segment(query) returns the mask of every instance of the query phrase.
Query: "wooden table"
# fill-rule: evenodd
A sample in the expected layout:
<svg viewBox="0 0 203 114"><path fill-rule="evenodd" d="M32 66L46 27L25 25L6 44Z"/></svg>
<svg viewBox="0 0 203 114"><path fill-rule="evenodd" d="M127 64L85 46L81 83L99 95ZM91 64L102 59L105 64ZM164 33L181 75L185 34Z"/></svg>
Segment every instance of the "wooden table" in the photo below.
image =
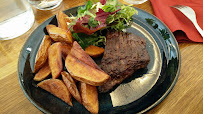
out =
<svg viewBox="0 0 203 114"><path fill-rule="evenodd" d="M17 38L11 40L5 41L0 41L0 113L21 113L19 114L26 113L31 113L35 114L37 113L41 113L26 97L20 87L17 75L17 64L20 51L24 43L32 31L37 27L44 21L53 15L59 10L64 10L76 6L83 4L83 0L64 0L62 5L56 9L49 11L42 11L34 9L35 17L35 22L32 28L28 32ZM174 88L171 92L166 98L166 99L153 109L148 112L150 114L158 113L159 114L166 114L164 113L173 114L192 114L190 113L198 114L203 113L203 44L197 43L181 43L179 45L181 53L181 69L180 73L179 78ZM152 14L153 14L153 10L150 1L148 1L140 5L135 5L135 6L144 10Z"/></svg>

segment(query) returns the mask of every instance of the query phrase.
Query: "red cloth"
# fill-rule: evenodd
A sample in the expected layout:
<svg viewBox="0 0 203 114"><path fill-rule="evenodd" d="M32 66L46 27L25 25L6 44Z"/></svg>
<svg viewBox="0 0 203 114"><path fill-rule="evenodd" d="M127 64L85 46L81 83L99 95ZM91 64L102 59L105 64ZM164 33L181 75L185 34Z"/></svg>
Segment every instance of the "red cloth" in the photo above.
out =
<svg viewBox="0 0 203 114"><path fill-rule="evenodd" d="M190 7L195 11L197 19L197 21L200 27L203 29L203 0L151 0L152 5L154 10L155 15L166 24L169 28L174 34L178 42L203 42L203 39L191 21L179 11L176 9L171 7L171 6L176 5L185 5Z"/></svg>

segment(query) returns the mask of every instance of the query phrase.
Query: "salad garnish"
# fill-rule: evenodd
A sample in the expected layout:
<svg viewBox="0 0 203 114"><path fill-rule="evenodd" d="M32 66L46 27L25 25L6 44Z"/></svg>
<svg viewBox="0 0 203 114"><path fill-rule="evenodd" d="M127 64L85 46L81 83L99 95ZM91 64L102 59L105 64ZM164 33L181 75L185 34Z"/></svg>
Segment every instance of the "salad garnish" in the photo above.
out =
<svg viewBox="0 0 203 114"><path fill-rule="evenodd" d="M84 6L80 6L77 11L77 16L70 18L74 18L72 22L68 25L72 33L72 36L76 39L83 49L84 49L90 45L96 45L94 46L104 47L105 45L106 38L105 36L106 30L112 30L121 31L126 28L130 26L131 22L131 18L134 14L138 14L137 10L136 10L131 6L133 5L124 5L120 3L116 0L89 0Z"/></svg>

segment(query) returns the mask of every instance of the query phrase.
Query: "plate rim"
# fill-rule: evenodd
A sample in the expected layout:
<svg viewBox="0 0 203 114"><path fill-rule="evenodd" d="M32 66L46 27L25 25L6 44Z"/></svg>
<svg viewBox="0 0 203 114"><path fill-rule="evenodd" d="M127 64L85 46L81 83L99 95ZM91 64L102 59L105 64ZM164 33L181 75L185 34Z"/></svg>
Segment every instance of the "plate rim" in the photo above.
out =
<svg viewBox="0 0 203 114"><path fill-rule="evenodd" d="M168 89L162 96L163 97L161 97L155 102L151 105L145 109L139 112L140 113L144 113L149 111L155 107L163 101L170 93L174 87L179 77L181 66L181 55L178 43L175 37L171 31L166 24L159 19L159 18L152 14L148 13L149 12L142 10L144 9L136 8L138 9L146 13L147 13L147 14L152 16L157 20L163 25L164 25L164 26L168 31L174 40L175 43L177 47L177 53L178 51L177 55L178 61L179 59L178 67L175 78L171 84L171 85Z"/></svg>

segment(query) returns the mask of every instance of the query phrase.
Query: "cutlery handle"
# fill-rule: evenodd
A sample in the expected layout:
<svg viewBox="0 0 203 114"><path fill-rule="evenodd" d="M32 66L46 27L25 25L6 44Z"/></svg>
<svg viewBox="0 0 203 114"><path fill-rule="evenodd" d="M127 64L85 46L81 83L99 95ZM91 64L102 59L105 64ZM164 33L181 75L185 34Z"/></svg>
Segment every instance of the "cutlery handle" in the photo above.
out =
<svg viewBox="0 0 203 114"><path fill-rule="evenodd" d="M203 38L203 31L197 23L198 22L195 22L193 23L196 28Z"/></svg>

